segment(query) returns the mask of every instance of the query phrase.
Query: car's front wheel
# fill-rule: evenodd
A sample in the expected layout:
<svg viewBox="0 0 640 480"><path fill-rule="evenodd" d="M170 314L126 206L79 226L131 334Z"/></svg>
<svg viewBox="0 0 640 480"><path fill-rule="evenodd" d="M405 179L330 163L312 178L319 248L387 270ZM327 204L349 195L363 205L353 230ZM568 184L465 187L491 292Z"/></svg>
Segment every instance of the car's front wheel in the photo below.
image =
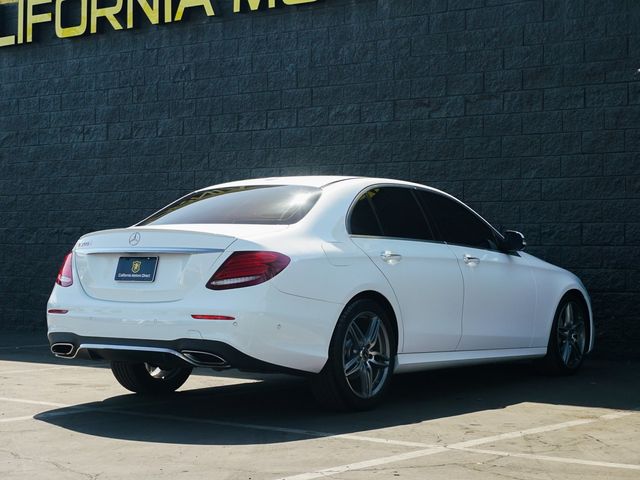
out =
<svg viewBox="0 0 640 480"><path fill-rule="evenodd" d="M173 392L185 383L193 369L189 367L182 367L164 368L146 363L134 363L118 361L111 361L111 370L117 381L126 389L136 393L149 394L164 394Z"/></svg>
<svg viewBox="0 0 640 480"><path fill-rule="evenodd" d="M377 302L371 299L359 299L346 306L337 323L329 348L329 358L324 368L312 381L314 393L320 402L332 408L364 410L372 407L379 402L387 390L394 366L397 343L392 325L392 320L388 311Z"/></svg>
<svg viewBox="0 0 640 480"><path fill-rule="evenodd" d="M555 374L572 374L578 370L582 364L588 348L588 323L589 315L582 299L575 295L568 295L563 298L556 311L548 343L547 354L543 361L548 372Z"/></svg>

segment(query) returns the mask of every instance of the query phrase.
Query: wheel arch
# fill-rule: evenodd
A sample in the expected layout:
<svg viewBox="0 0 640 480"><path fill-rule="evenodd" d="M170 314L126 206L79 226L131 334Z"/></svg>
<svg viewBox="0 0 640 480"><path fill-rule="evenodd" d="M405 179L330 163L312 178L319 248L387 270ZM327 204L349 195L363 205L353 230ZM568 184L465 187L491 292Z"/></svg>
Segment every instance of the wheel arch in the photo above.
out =
<svg viewBox="0 0 640 480"><path fill-rule="evenodd" d="M357 300L362 299L371 299L381 304L388 312L391 318L396 342L396 354L399 352L401 343L400 334L399 318L391 302L382 294L374 290L365 290L352 297L347 303L348 305Z"/></svg>
<svg viewBox="0 0 640 480"><path fill-rule="evenodd" d="M573 287L566 290L557 302L556 311L559 305L567 298L571 297L581 302L587 313L588 317L588 321L586 324L587 328L588 348L586 353L592 351L594 343L594 325L593 314L590 302L587 295L581 289ZM551 335L551 325L549 331L549 335Z"/></svg>

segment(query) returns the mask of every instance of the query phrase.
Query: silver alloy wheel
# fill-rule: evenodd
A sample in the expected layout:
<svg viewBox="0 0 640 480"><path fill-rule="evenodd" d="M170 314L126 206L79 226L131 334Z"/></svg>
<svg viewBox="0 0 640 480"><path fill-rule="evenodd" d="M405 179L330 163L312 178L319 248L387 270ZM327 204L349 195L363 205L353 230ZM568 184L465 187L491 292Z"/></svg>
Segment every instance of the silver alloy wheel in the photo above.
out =
<svg viewBox="0 0 640 480"><path fill-rule="evenodd" d="M362 312L351 321L347 329L343 344L343 369L347 384L354 394L363 399L371 398L378 394L384 385L389 374L391 347L388 334L384 323L377 314L370 312Z"/></svg>
<svg viewBox="0 0 640 480"><path fill-rule="evenodd" d="M575 301L568 301L561 312L557 324L557 343L560 358L566 367L570 369L576 368L580 363L584 355L586 344L586 335L585 320L582 308Z"/></svg>
<svg viewBox="0 0 640 480"><path fill-rule="evenodd" d="M152 378L157 379L163 379L170 375L174 370L165 370L157 366L152 365L145 362L145 368Z"/></svg>

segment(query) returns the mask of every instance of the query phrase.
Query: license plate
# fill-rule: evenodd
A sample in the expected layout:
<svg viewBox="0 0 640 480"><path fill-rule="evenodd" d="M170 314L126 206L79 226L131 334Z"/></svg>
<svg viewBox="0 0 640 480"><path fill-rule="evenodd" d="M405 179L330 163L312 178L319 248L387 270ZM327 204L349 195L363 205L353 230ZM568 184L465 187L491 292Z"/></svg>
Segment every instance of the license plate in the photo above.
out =
<svg viewBox="0 0 640 480"><path fill-rule="evenodd" d="M153 282L155 279L158 262L158 257L120 257L118 263L115 276L115 281L142 282Z"/></svg>

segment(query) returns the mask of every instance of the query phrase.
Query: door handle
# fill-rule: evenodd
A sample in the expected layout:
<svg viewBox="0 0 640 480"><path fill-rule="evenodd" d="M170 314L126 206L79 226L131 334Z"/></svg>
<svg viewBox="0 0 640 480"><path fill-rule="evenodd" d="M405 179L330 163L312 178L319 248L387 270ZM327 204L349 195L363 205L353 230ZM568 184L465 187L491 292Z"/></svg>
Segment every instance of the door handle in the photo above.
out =
<svg viewBox="0 0 640 480"><path fill-rule="evenodd" d="M464 263L470 266L476 266L480 263L480 259L477 257L466 254L463 257Z"/></svg>
<svg viewBox="0 0 640 480"><path fill-rule="evenodd" d="M384 261L390 264L395 264L399 262L402 258L401 254L394 253L390 251L385 251L380 254L380 258Z"/></svg>

